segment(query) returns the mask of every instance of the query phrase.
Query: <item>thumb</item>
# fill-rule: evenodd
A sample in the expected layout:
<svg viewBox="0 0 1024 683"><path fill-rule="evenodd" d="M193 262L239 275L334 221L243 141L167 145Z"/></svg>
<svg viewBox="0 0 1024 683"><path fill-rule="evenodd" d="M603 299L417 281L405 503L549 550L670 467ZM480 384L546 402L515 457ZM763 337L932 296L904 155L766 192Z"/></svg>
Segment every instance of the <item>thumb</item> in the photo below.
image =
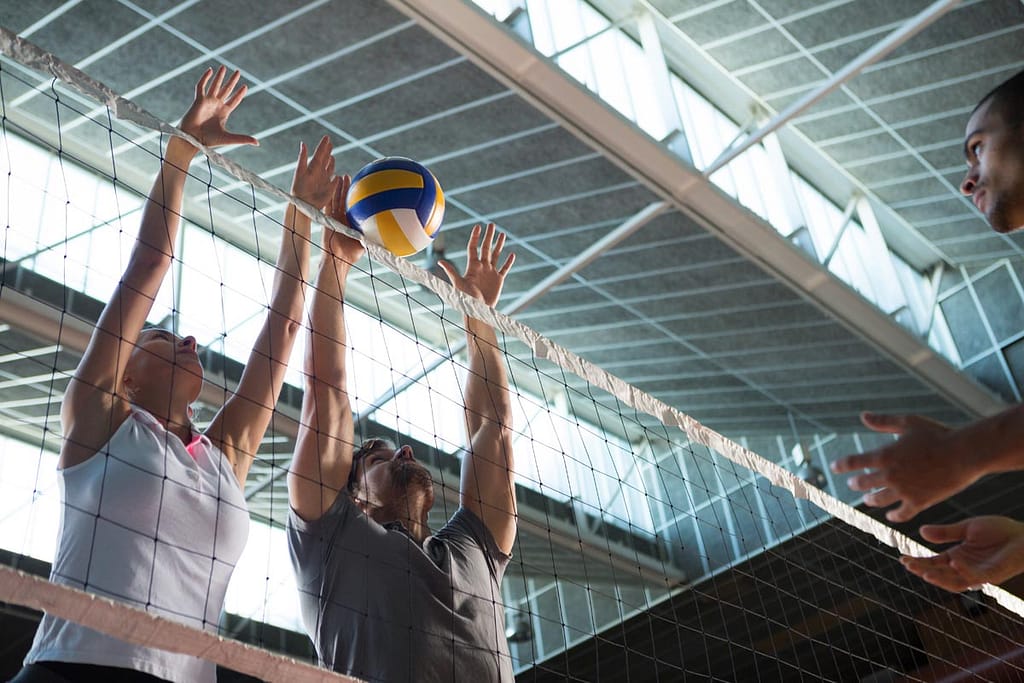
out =
<svg viewBox="0 0 1024 683"><path fill-rule="evenodd" d="M909 426L909 417L901 415L890 415L875 413L866 411L861 413L860 418L863 424L871 430L882 433L901 434L907 430Z"/></svg>
<svg viewBox="0 0 1024 683"><path fill-rule="evenodd" d="M249 135L230 133L226 133L222 144L228 145L237 144L259 146L259 141L254 137Z"/></svg>
<svg viewBox="0 0 1024 683"><path fill-rule="evenodd" d="M919 530L922 537L932 543L949 543L963 540L966 536L967 524L967 519L963 521L951 524L943 525L923 525Z"/></svg>
<svg viewBox="0 0 1024 683"><path fill-rule="evenodd" d="M438 260L437 265L442 268L442 269L448 277L450 283L454 285L461 279L457 271L453 265L446 260Z"/></svg>

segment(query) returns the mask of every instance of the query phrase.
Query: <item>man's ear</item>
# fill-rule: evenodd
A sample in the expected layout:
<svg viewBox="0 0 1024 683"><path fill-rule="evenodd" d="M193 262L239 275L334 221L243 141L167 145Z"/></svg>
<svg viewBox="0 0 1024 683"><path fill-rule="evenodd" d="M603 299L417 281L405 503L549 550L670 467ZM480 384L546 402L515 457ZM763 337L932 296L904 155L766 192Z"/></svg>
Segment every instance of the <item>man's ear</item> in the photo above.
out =
<svg viewBox="0 0 1024 683"><path fill-rule="evenodd" d="M361 495L361 491L359 485L355 484L347 491L359 509L366 514L368 514L370 507L364 496Z"/></svg>

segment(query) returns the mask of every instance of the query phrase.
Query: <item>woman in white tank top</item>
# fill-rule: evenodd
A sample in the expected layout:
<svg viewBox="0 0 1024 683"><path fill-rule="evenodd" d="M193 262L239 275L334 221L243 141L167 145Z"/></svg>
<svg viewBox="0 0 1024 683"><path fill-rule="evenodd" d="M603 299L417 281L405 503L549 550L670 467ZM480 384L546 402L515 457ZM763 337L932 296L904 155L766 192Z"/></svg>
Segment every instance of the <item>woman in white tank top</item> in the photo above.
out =
<svg viewBox="0 0 1024 683"><path fill-rule="evenodd" d="M302 320L304 287L308 272L311 220L289 204L268 313L238 386L202 435L192 426L190 405L198 396L204 379L195 338L143 327L174 256L187 168L200 149L182 138L171 138L144 210L137 240L126 270L101 315L85 353L65 393L61 415L64 439L59 458L62 516L52 580L112 598L215 632L227 584L247 538L248 518L243 491L245 479L270 420ZM214 681L215 666L203 660L125 643L76 624L45 615L17 682L81 680L138 681L147 680ZM196 85L195 99L179 127L208 148L236 144L258 144L254 137L228 132L227 119L246 94L237 71L228 78L224 68L206 70ZM302 144L291 193L314 206L324 207L338 187L330 142L325 136L309 160Z"/></svg>

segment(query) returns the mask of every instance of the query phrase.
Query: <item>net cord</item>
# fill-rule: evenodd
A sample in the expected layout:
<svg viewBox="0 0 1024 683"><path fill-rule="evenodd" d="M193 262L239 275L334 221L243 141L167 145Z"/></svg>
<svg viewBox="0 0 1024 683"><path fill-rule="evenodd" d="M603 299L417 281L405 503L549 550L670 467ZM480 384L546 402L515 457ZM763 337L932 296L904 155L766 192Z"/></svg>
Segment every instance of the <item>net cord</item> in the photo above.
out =
<svg viewBox="0 0 1024 683"><path fill-rule="evenodd" d="M327 683L332 682L361 683L359 679L340 674L247 644L183 624L171 619L151 614L130 605L47 580L7 566L0 565L0 600L40 610L57 617L87 626L124 641L147 647L157 648L200 658L261 679L276 682Z"/></svg>

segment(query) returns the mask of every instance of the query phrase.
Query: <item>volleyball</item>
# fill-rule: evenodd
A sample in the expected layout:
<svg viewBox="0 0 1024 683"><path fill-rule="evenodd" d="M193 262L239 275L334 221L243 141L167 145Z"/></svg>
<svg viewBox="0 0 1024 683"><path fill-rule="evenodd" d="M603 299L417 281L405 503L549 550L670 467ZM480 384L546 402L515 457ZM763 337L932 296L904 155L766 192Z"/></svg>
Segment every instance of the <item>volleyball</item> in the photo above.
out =
<svg viewBox="0 0 1024 683"><path fill-rule="evenodd" d="M443 192L439 183L430 171L420 163L403 157L386 157L369 163L354 176L346 200L346 213L350 227L362 232L367 239L383 246L397 256L409 256L427 247L438 233L443 218L445 205Z"/></svg>

